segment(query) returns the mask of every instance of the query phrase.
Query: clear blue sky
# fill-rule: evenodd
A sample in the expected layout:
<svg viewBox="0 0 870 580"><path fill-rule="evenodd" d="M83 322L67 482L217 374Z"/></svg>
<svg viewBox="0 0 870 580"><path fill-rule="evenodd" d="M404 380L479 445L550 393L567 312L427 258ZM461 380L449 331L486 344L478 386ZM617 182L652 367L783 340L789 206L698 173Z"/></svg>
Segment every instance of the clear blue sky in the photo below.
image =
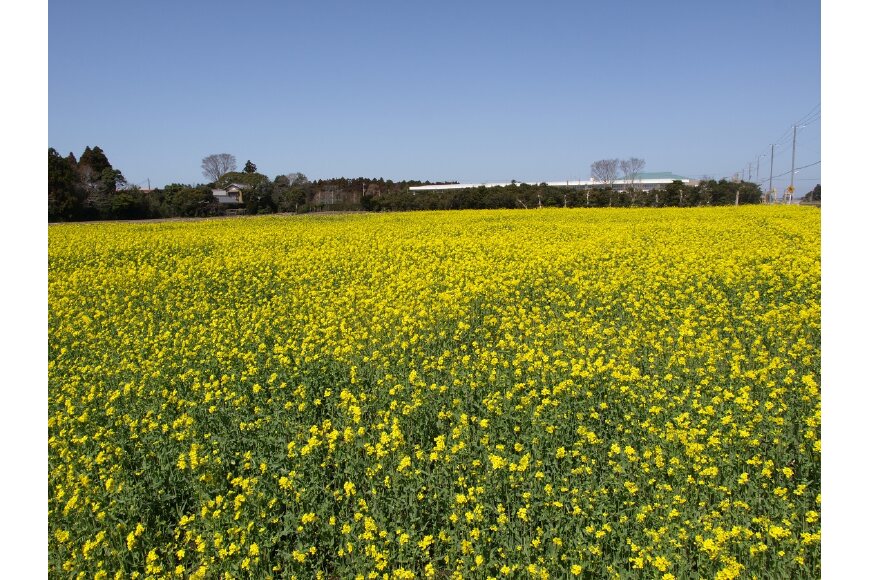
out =
<svg viewBox="0 0 870 580"><path fill-rule="evenodd" d="M777 141L773 174L788 172L791 161L790 125L817 110L821 101L820 1L778 0L711 2L280 2L48 1L48 142L64 155L98 144L132 184L202 183L201 158L212 153L233 153L241 166L249 158L269 177L300 170L311 179L337 177L471 181L585 179L594 160L611 157L645 159L647 171L670 171L691 177L725 177L744 170ZM821 160L820 120L798 130L797 167ZM821 164L798 172L795 189L802 194L820 181ZM761 177L770 174L769 156L761 159ZM788 175L774 181L780 192Z"/></svg>

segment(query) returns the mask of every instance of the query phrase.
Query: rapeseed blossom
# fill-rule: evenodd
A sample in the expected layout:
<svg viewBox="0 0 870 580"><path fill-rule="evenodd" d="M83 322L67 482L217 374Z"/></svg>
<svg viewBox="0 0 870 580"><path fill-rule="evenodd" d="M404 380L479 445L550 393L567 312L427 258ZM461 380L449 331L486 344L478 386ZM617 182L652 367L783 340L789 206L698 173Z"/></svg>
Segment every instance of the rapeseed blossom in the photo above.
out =
<svg viewBox="0 0 870 580"><path fill-rule="evenodd" d="M548 210L255 218L138 224L69 224L49 228L49 575L63 577L231 577L364 578L613 577L634 574L659 578L816 577L820 575L821 508L820 279L819 213L813 209L783 206L644 210Z"/></svg>

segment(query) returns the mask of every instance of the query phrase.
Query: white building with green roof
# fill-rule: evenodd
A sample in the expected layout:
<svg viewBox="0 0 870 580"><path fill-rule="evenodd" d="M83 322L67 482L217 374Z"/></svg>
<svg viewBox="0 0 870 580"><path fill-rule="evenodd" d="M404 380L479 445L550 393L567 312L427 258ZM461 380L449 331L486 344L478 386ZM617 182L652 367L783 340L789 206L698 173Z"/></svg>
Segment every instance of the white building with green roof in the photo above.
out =
<svg viewBox="0 0 870 580"><path fill-rule="evenodd" d="M614 189L620 191L627 189L631 185L645 191L660 189L676 181L680 181L687 185L697 185L700 180L692 179L669 172L640 172L633 181L622 179L616 179L612 183ZM484 187L502 187L520 184L517 182L493 182L489 183L457 183L415 186L409 187L410 191L437 191ZM562 180L544 181L534 185L545 185L561 187L588 188L606 186L604 182L591 179L587 180Z"/></svg>

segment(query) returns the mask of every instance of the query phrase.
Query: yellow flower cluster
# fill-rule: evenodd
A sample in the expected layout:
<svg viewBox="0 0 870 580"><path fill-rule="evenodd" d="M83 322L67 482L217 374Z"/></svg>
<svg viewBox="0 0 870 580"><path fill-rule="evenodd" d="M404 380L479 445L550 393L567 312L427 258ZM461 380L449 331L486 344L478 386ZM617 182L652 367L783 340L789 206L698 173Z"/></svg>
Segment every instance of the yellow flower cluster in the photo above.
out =
<svg viewBox="0 0 870 580"><path fill-rule="evenodd" d="M226 219L194 222L58 225L49 229L48 475L50 577L281 578L716 577L812 578L820 576L820 218L813 208L764 206L735 208L501 211Z"/></svg>

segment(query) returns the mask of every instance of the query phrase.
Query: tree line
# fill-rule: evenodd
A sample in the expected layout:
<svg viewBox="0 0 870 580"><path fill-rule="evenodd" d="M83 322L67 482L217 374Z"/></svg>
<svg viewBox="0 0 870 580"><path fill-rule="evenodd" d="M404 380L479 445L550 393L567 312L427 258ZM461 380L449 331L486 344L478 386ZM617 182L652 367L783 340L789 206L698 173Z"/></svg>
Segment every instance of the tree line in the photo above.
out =
<svg viewBox="0 0 870 580"><path fill-rule="evenodd" d="M680 181L673 182L660 189L647 191L637 188L621 190L610 186L579 188L541 184L535 185L517 183L502 187L481 187L439 191L397 192L371 200L362 209L374 211L442 210L447 209L501 209L516 208L527 209L543 207L592 208L615 207L680 207L734 205L736 200L741 204L761 204L762 193L757 183L705 180L696 185L689 185Z"/></svg>
<svg viewBox="0 0 870 580"><path fill-rule="evenodd" d="M558 207L681 207L762 203L762 192L758 185L746 182L703 180L695 186L676 181L660 189L646 191L634 185L634 178L643 167L643 160L605 160L605 166L592 164L592 176L602 185L591 188L575 188L542 184L513 183L505 187L481 187L435 191L411 191L410 187L432 183L413 180L394 181L381 178L335 178L310 181L303 173L288 173L271 178L257 171L256 164L248 160L240 172L234 156L227 154L210 155L203 159L202 170L209 183L195 185L176 183L149 190L128 184L121 171L113 167L102 148L88 146L78 159L71 153L65 157L49 147L48 221L72 221L222 216L231 213L262 214L291 212L300 213L323 211L392 211ZM235 185L242 187L240 203L219 203L212 191ZM625 173L628 186L614 187L619 168Z"/></svg>

